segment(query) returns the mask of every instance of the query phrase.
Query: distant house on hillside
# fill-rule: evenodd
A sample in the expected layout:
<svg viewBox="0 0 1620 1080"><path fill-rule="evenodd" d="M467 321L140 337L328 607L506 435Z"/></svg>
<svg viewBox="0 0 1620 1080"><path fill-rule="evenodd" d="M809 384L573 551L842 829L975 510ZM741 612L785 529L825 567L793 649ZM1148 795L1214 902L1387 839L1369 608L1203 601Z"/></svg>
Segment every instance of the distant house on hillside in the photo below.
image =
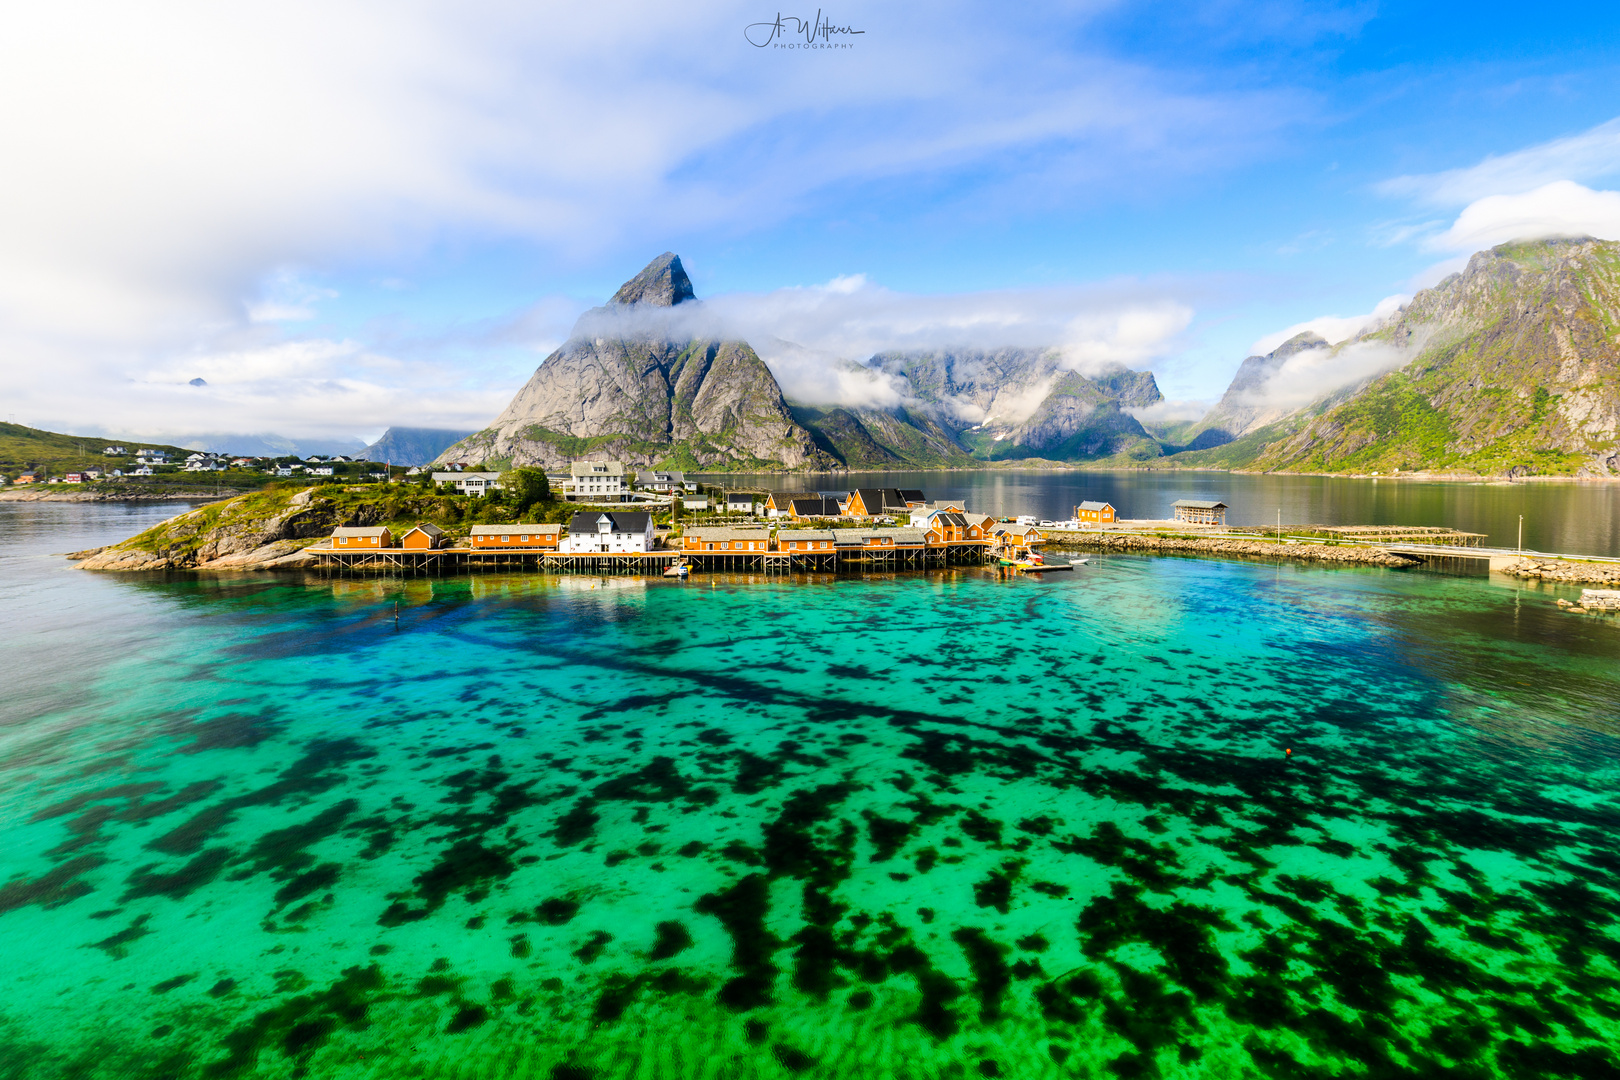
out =
<svg viewBox="0 0 1620 1080"><path fill-rule="evenodd" d="M1226 512L1228 508L1222 501L1179 500L1172 504L1173 520L1201 524L1224 525Z"/></svg>
<svg viewBox="0 0 1620 1080"><path fill-rule="evenodd" d="M695 491L699 488L695 482L687 481L682 471L660 471L651 473L642 485L648 490L665 494L673 494L685 491Z"/></svg>
<svg viewBox="0 0 1620 1080"><path fill-rule="evenodd" d="M499 482L500 474L492 472L433 472L432 477L435 484L452 483L460 494L480 497L492 490L498 490L503 487Z"/></svg>
<svg viewBox="0 0 1620 1080"><path fill-rule="evenodd" d="M624 479L626 470L622 462L580 461L571 463L569 479L565 484L564 494L567 501L602 503L614 503L624 501L625 492Z"/></svg>
<svg viewBox="0 0 1620 1080"><path fill-rule="evenodd" d="M567 537L562 540L560 550L566 553L614 553L645 552L652 548L655 532L651 514L643 511L583 511L574 513L569 524Z"/></svg>
<svg viewBox="0 0 1620 1080"><path fill-rule="evenodd" d="M751 515L760 513L764 504L758 492L726 492L726 508L728 512L739 513Z"/></svg>
<svg viewBox="0 0 1620 1080"><path fill-rule="evenodd" d="M126 450L123 446L111 445L104 448L102 453L107 456L126 456Z"/></svg>

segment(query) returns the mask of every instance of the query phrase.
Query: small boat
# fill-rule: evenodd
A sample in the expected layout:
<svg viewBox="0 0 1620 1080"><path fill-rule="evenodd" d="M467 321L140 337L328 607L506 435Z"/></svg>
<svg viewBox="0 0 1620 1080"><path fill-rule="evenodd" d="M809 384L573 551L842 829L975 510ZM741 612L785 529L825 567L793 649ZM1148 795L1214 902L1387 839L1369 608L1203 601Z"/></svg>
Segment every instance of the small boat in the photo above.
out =
<svg viewBox="0 0 1620 1080"><path fill-rule="evenodd" d="M663 577L676 578L688 578L690 571L689 566L684 563L680 563L668 567L663 573Z"/></svg>
<svg viewBox="0 0 1620 1080"><path fill-rule="evenodd" d="M1086 558L1081 558L1079 559L1072 559L1068 561L1072 565L1086 565L1090 559Z"/></svg>

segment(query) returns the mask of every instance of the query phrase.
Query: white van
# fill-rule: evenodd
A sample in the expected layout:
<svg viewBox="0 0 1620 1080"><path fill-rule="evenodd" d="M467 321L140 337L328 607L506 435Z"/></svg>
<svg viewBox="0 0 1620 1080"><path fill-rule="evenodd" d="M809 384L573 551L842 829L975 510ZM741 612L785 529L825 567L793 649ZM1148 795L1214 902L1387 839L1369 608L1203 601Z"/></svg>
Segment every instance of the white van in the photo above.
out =
<svg viewBox="0 0 1620 1080"><path fill-rule="evenodd" d="M1016 524L1026 526L1037 526L1037 519L1033 516L1026 515L1017 517Z"/></svg>

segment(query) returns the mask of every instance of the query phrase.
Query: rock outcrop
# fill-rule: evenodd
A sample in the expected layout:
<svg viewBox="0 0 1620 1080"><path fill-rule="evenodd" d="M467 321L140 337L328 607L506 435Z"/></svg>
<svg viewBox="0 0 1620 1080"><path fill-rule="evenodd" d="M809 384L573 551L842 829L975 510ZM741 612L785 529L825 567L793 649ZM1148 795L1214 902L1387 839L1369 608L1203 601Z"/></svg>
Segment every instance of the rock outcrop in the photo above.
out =
<svg viewBox="0 0 1620 1080"><path fill-rule="evenodd" d="M199 507L163 522L119 544L76 554L84 557L78 564L81 569L131 571L194 570L252 570L303 565L310 561L302 549L329 535L333 527L371 525L380 519L376 510L342 511L330 500L317 497L313 489L305 489L288 499L267 495L248 495Z"/></svg>
<svg viewBox="0 0 1620 1080"><path fill-rule="evenodd" d="M812 434L795 421L770 370L746 342L680 337L680 322L659 318L659 312L694 300L691 283L675 254L665 253L620 288L608 305L583 315L569 341L547 358L490 428L453 445L438 456L439 461L495 462L559 468L574 460L621 460L635 466L772 471L787 469L836 468L840 463L817 446Z"/></svg>

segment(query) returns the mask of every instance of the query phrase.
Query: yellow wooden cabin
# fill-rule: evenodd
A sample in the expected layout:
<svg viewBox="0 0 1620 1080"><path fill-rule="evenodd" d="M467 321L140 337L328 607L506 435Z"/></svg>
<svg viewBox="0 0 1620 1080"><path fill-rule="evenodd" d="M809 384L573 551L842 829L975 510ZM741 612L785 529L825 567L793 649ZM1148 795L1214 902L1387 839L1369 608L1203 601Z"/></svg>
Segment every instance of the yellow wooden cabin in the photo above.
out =
<svg viewBox="0 0 1620 1080"><path fill-rule="evenodd" d="M787 516L791 510L791 503L796 500L821 499L818 494L810 492L771 492L765 503L765 511L772 516Z"/></svg>
<svg viewBox="0 0 1620 1080"><path fill-rule="evenodd" d="M1045 538L1035 526L1006 523L998 523L993 528L993 538L998 548L1004 552L1020 552L1030 550L1034 547L1045 542Z"/></svg>
<svg viewBox="0 0 1620 1080"><path fill-rule="evenodd" d="M770 550L770 531L765 528L716 527L690 527L684 530L680 542L682 550L692 553L755 554Z"/></svg>
<svg viewBox="0 0 1620 1080"><path fill-rule="evenodd" d="M833 529L835 550L844 551L890 551L896 549L896 535L901 531L897 529Z"/></svg>
<svg viewBox="0 0 1620 1080"><path fill-rule="evenodd" d="M812 529L792 529L780 531L776 536L776 551L798 554L820 553L825 554L833 552L836 536L834 530Z"/></svg>
<svg viewBox="0 0 1620 1080"><path fill-rule="evenodd" d="M1114 507L1105 502L1093 501L1084 501L1074 508L1074 519L1081 522L1112 523L1117 520L1117 513Z"/></svg>
<svg viewBox="0 0 1620 1080"><path fill-rule="evenodd" d="M393 547L392 533L385 525L375 527L341 527L334 530L329 544L336 550L379 550Z"/></svg>
<svg viewBox="0 0 1620 1080"><path fill-rule="evenodd" d="M407 550L426 550L442 548L444 544L444 531L437 526L430 523L419 523L400 538L400 546Z"/></svg>
<svg viewBox="0 0 1620 1080"><path fill-rule="evenodd" d="M469 538L471 547L476 550L558 550L563 527L559 524L512 524L508 525L476 525L472 527Z"/></svg>

